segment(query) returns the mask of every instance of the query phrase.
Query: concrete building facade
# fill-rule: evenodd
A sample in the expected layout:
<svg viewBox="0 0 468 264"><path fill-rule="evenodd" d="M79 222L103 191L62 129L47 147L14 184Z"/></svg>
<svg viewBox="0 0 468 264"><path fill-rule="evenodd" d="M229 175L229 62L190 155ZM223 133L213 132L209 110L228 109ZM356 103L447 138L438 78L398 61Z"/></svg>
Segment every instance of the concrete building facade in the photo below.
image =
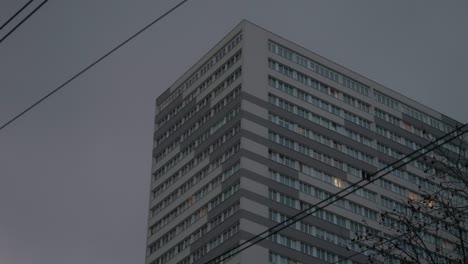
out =
<svg viewBox="0 0 468 264"><path fill-rule="evenodd" d="M157 99L147 245L146 264L178 263L183 264L204 263L305 208L322 200L352 183L424 145L427 141L425 135L441 136L458 125L456 121L249 22L243 21L224 38ZM238 254L223 263L254 263L259 264L278 263L333 263L354 252L345 248L354 231L362 227L362 219L378 228L376 221L383 199L396 201L410 195L417 189L415 184L405 180L409 177L422 177L425 164L417 160L397 172L402 175L391 175L349 196L339 204L332 205ZM342 263L367 263L365 256L358 255ZM445 147L455 152L458 146L450 144Z"/></svg>

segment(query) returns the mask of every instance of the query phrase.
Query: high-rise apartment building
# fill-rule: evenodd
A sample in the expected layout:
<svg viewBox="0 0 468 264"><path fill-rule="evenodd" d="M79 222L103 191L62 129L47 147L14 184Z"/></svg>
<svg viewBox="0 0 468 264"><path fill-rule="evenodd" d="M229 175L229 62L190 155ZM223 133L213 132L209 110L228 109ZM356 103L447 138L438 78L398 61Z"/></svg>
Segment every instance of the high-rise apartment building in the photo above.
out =
<svg viewBox="0 0 468 264"><path fill-rule="evenodd" d="M314 204L425 144L427 135L440 136L452 130L458 123L454 120L247 21L243 21L157 99L147 245L146 264L178 263L183 264L206 263L211 259L305 208ZM354 251L345 249L346 241L361 227L363 218L371 225L376 220L383 201L389 203L411 195L418 190L413 180L422 177L425 164L417 160L379 181L343 199L341 203L332 205L240 253L223 263L261 264L274 263L330 263L350 255ZM367 259L362 254L343 263L367 263ZM457 153L459 147L448 143L445 148Z"/></svg>

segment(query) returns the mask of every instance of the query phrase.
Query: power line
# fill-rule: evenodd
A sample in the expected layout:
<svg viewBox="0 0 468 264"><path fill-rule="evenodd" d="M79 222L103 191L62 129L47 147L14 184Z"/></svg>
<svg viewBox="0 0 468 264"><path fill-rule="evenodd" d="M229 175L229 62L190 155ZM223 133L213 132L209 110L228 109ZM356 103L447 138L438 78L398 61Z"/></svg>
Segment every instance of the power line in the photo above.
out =
<svg viewBox="0 0 468 264"><path fill-rule="evenodd" d="M455 139L459 136L468 132L468 130L462 132L446 140L443 140L452 134L461 130L468 126L468 122L462 126L432 141L416 150L369 175L363 179L355 183L310 207L310 208L303 210L291 217L256 235L233 248L218 255L206 262L212 264L216 264L221 262L262 241L295 223L326 207L360 189L368 185L390 173L419 158L439 147ZM415 154L419 154L405 162L404 160ZM331 201L317 208L317 206L331 199ZM244 245L256 239L258 239L245 247L241 248ZM391 169L379 176L375 177L379 173L387 170ZM240 249L233 253L229 253L236 249ZM357 188L347 192L350 189L355 188L353 187L358 186ZM395 167L394 166L402 161L402 163ZM278 227L282 227L277 230L273 230ZM362 185L358 184L368 181ZM307 212L310 210L316 208L311 212ZM442 141L442 143L438 144L435 143ZM433 147L429 147L434 144L437 144ZM262 237L264 234L268 234L266 236ZM345 193L341 197L341 193ZM294 219L299 216L301 218ZM304 217L300 215L305 214ZM216 261L219 257L220 259Z"/></svg>
<svg viewBox="0 0 468 264"><path fill-rule="evenodd" d="M408 163L423 156L433 150L460 136L456 135L440 144L427 150L429 146L442 140L446 137L468 126L468 123L440 137L405 156L379 170L369 175L368 179L366 183L351 191L346 193L342 196L338 196L340 194L346 191L367 180L363 179L353 184L316 204L309 208L301 211L295 215L258 234L235 247L227 251L208 261L207 263L214 264L219 263L264 240L274 234L305 218L318 211L332 204L336 201L340 200L352 193L368 185L390 173L402 167ZM426 151L395 167L392 166L421 151L422 150L426 150ZM226 254L256 239L259 238L259 240L252 243L245 247L240 249L235 252L223 257ZM328 200L333 200L311 212L307 213L310 210ZM371 180L370 178L374 177L379 173L390 168L390 170L383 174ZM298 219L294 219L304 213L307 214ZM275 231L271 230L281 226L281 228ZM211 263L213 261L221 257L221 259L215 262ZM260 237L269 232L271 232L264 237ZM468 130L461 133L462 134L468 132ZM334 199L337 195L339 198Z"/></svg>
<svg viewBox="0 0 468 264"><path fill-rule="evenodd" d="M332 263L333 264L338 264L343 261L347 260L353 257L361 254L365 252L370 250L374 250L378 247L382 246L388 243L393 243L393 241L401 238L407 235L404 231L401 235L395 236L385 241L379 242L381 243L374 244L371 246L367 246L366 244L367 249L362 250L358 252L356 252L337 261ZM417 231L421 230L425 227L429 226L433 224L437 224L442 221L444 220L442 219L438 219L432 218L435 220L433 221L417 227Z"/></svg>
<svg viewBox="0 0 468 264"><path fill-rule="evenodd" d="M179 7L190 0L184 0L163 14L135 33L118 45L106 53L102 56L80 71L55 89L50 92L37 101L20 113L8 121L0 127L0 131L6 127L19 118L28 112L41 103L49 97L57 92L97 64L116 51L126 44L145 31L159 21Z"/></svg>
<svg viewBox="0 0 468 264"><path fill-rule="evenodd" d="M0 44L10 35L25 22L35 13L49 0L45 0L39 5L30 13L14 27L2 38L0 40ZM16 14L15 15L16 17Z"/></svg>
<svg viewBox="0 0 468 264"><path fill-rule="evenodd" d="M32 0L29 1L21 8L11 17L1 26L0 27L0 31L10 22L30 4L34 1Z"/></svg>
<svg viewBox="0 0 468 264"><path fill-rule="evenodd" d="M366 246L368 248L354 253L353 254L341 259L337 261L332 263L333 264L338 264L343 261L346 260L370 250L375 250L377 247L382 246L393 241L401 238L405 236L406 234L403 232L401 235L395 236L387 240L373 245L372 247ZM426 227L438 222L439 221L434 221L432 222L426 223L422 226L418 227L417 231L418 230L422 230L422 228ZM439 219L440 222L443 219Z"/></svg>

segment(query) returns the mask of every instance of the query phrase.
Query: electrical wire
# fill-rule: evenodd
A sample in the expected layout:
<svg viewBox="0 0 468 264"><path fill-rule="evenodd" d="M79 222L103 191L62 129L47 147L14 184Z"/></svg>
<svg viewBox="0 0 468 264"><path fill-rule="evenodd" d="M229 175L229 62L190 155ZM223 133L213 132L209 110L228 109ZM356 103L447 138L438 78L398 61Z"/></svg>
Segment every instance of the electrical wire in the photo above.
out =
<svg viewBox="0 0 468 264"><path fill-rule="evenodd" d="M63 88L77 78L97 64L116 51L129 42L142 33L169 14L185 3L190 0L184 0L179 3L163 14L135 33L115 47L100 57L80 71L56 88L47 94L27 108L23 111L12 118L1 126L0 131L28 112L48 98Z"/></svg>
<svg viewBox="0 0 468 264"><path fill-rule="evenodd" d="M373 250L378 247L384 245L393 241L401 238L405 236L406 235L404 232L403 234L396 236L393 237L385 241L375 244L370 248L365 249L358 252L356 252L337 261L332 263L333 264L338 264L341 262L349 259L370 250ZM429 226L437 222L435 221L433 222L431 222L427 223L420 227L418 227L418 230L422 230L423 227Z"/></svg>
<svg viewBox="0 0 468 264"><path fill-rule="evenodd" d="M408 163L425 155L429 152L437 148L458 137L459 135L453 137L441 144L428 150L426 148L448 136L453 133L465 128L468 124L468 123L442 136L420 148L379 170L368 176L372 177L385 170L391 168L391 170L373 179L353 190L335 199L338 195L352 188L366 180L365 178L353 184L329 197L316 204L310 208L301 211L295 215L281 222L259 234L245 241L239 245L221 254L206 263L217 264L233 256L276 233L305 218L319 210L323 209L337 201L342 199L352 193L366 186L392 172L402 167ZM242 246L259 237L260 239L234 253L232 253L227 256L222 258L216 262L210 262ZM426 150L426 152L416 156L396 167L392 167L396 164L422 150ZM309 213L306 212L328 200L333 200ZM261 237L264 234L270 232L274 229L279 226L283 227L269 234L265 237ZM303 216L296 220L294 219L304 213L308 213L304 216ZM461 133L465 134L468 130Z"/></svg>
<svg viewBox="0 0 468 264"><path fill-rule="evenodd" d="M425 145L403 157L380 169L375 172L368 175L367 179L365 178L355 183L327 198L307 209L301 211L295 215L254 236L235 247L218 255L206 262L211 264L215 264L219 263L264 240L274 234L305 218L318 211L323 209L339 200L385 176L386 175L423 156L437 148L455 139L459 136L468 132L468 130L463 131L447 140L443 139L454 133L462 130L468 126L468 123L467 123ZM242 246L258 238L258 240L242 248ZM445 141L440 144L438 144L434 147L429 147L432 145L440 141ZM404 160L415 154L419 154L405 162ZM317 208L317 206L331 199L331 201ZM386 172L381 175L376 177L375 176L381 172ZM393 167L402 161L403 163L395 167ZM359 185L360 183L367 181L364 185ZM228 253L237 249L239 249L233 253ZM278 227L282 227L277 230L272 231ZM265 233L269 233L266 236L262 237ZM316 208L311 212L307 212L310 210ZM346 192L350 189L354 189L348 192ZM346 193L341 196L338 196L343 193ZM304 216L300 216L303 214L307 214ZM219 258L220 260L214 261Z"/></svg>
<svg viewBox="0 0 468 264"><path fill-rule="evenodd" d="M366 249L356 252L337 261L332 263L333 264L338 264L341 262L349 259L370 250L374 250L376 248L384 245L393 241L401 238L407 234L403 233L401 235L395 236L385 241L375 244L371 247L369 247ZM419 225L418 230L420 230L424 227L429 226L443 220L444 219L438 219L438 221L434 220L433 222L426 223L422 226L420 226Z"/></svg>
<svg viewBox="0 0 468 264"><path fill-rule="evenodd" d="M35 0L31 0L29 1L22 7L11 17L1 26L0 27L0 31L10 22L30 4Z"/></svg>
<svg viewBox="0 0 468 264"><path fill-rule="evenodd" d="M39 5L30 13L24 18L14 27L3 37L0 40L0 44L9 36L18 28L25 22L35 13L47 2L49 1L47 0L45 0Z"/></svg>

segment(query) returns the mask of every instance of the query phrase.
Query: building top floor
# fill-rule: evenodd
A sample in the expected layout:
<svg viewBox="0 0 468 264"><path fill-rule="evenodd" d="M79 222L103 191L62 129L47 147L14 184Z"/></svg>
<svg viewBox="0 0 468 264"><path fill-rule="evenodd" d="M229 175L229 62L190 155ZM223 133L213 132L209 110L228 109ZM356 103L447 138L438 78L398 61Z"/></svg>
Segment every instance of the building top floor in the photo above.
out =
<svg viewBox="0 0 468 264"><path fill-rule="evenodd" d="M184 98L192 93L203 80L212 74L216 74L216 70L232 55L226 56L231 52L242 49L244 53L244 58L249 56L248 60L241 62L244 64L256 59L266 60L264 53L268 57L275 55L283 58L290 62L316 72L318 77L323 81L344 89L354 96L373 105L381 104L421 121L444 132L452 131L456 126L462 124L455 120L413 100L397 92L348 69L313 52L281 37L244 19L178 79L156 99L156 114L172 104L171 103L180 97ZM256 71L256 67L248 67L245 69ZM265 61L265 69L268 63Z"/></svg>

